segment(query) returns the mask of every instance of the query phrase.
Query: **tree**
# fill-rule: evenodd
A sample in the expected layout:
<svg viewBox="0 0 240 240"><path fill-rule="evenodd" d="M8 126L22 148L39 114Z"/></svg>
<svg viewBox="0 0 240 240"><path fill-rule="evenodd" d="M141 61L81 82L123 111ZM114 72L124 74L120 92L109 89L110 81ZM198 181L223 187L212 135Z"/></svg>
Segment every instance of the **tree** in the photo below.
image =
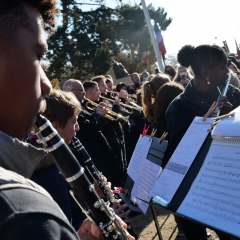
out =
<svg viewBox="0 0 240 240"><path fill-rule="evenodd" d="M48 40L49 50L47 56L50 63L47 74L50 79L56 79L63 81L69 78L76 78L82 80L88 79L95 75L104 74L108 71L111 66L112 60L121 50L138 62L142 62L143 52L153 52L150 39L142 9L138 6L123 5L119 6L115 9L106 8L102 2L100 7L94 11L84 12L79 8L79 3L75 0L61 0L63 20L62 25L57 28L55 35L50 36ZM149 5L148 7L151 18L158 22L164 31L172 21L166 18L167 14L163 9L159 8L155 10L153 6Z"/></svg>
<svg viewBox="0 0 240 240"><path fill-rule="evenodd" d="M170 64L174 67L177 65L175 64L178 64L177 58L175 54L168 54L165 61L167 65Z"/></svg>

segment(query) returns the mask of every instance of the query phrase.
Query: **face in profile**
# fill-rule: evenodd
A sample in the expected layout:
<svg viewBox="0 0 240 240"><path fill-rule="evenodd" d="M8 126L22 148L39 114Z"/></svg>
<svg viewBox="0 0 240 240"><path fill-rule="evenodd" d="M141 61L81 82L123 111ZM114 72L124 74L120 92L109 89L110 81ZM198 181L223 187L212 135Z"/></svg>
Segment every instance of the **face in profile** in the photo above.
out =
<svg viewBox="0 0 240 240"><path fill-rule="evenodd" d="M99 89L101 93L101 94L106 95L107 93L107 87L105 83L105 81L101 80L99 83Z"/></svg>
<svg viewBox="0 0 240 240"><path fill-rule="evenodd" d="M73 86L73 87L72 91L80 103L82 103L84 99L86 93L84 88L81 82L80 81L76 81Z"/></svg>
<svg viewBox="0 0 240 240"><path fill-rule="evenodd" d="M99 97L101 94L100 90L99 89L98 85L94 85L94 86L91 90L90 97L91 97L90 101L91 100L95 102L99 101Z"/></svg>
<svg viewBox="0 0 240 240"><path fill-rule="evenodd" d="M36 114L42 110L44 106L44 100L43 96L48 95L51 91L51 84L41 67L40 62L41 59L47 51L47 45L44 31L42 18L37 10L29 6L25 6L26 13L29 18L29 27L19 27L15 34L15 38L10 41L5 41L4 39L0 39L0 74L1 78L0 85L0 99L1 103L0 108L1 117L0 122L0 130L11 136L21 139L23 138L34 123Z"/></svg>
<svg viewBox="0 0 240 240"><path fill-rule="evenodd" d="M221 61L217 64L210 70L209 79L211 85L216 86L224 86L228 77L229 69L227 67L227 58L225 54L223 52L221 59Z"/></svg>
<svg viewBox="0 0 240 240"><path fill-rule="evenodd" d="M77 121L78 117L78 115L73 115L68 121L64 128L57 127L59 126L57 124L56 127L53 123L53 125L56 129L61 137L62 138L63 138L66 144L70 144L70 143L72 139L76 134L76 133L79 129L79 126Z"/></svg>

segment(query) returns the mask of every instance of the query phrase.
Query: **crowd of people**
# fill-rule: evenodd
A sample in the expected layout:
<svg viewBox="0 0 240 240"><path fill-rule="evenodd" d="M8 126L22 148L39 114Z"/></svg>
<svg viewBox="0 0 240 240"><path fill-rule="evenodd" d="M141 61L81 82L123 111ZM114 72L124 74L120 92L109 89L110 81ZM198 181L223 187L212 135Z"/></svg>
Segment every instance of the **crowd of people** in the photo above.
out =
<svg viewBox="0 0 240 240"><path fill-rule="evenodd" d="M204 116L215 100L221 108L221 114L228 113L240 104L239 78L240 74L240 61L234 53L226 54L224 48L214 45L202 45L195 47L188 45L181 48L178 55L178 66L166 65L164 72L152 73L145 71L141 73L131 73L132 84L120 82L115 87L111 75L95 76L83 82L76 79L66 79L62 90L53 89L40 64L41 59L47 50L47 45L44 30L50 30L55 26L54 16L58 12L55 0L43 1L30 1L26 0L12 1L0 0L0 103L0 140L1 144L0 153L0 239L79 239L100 240L104 239L99 227L87 219L69 193L70 188L63 176L59 171L52 157L38 140L38 135L32 133L36 115L41 114L48 119L75 156L77 151L70 142L75 135L84 146L99 171L103 173L109 186L123 188L127 177L127 168L139 137L146 125L157 130L155 137L161 137L164 132L168 132L167 138L168 144L161 166L164 168L190 125L195 116ZM188 239L210 239L204 227L176 217L180 235L184 235ZM121 200L117 200L112 207L123 227L132 222L126 216L130 214L126 204L120 205ZM219 98L230 72L231 78L226 97ZM105 199L104 194L95 181L94 186L99 195ZM230 239L221 233L217 233L221 240ZM134 239L130 234L128 239Z"/></svg>

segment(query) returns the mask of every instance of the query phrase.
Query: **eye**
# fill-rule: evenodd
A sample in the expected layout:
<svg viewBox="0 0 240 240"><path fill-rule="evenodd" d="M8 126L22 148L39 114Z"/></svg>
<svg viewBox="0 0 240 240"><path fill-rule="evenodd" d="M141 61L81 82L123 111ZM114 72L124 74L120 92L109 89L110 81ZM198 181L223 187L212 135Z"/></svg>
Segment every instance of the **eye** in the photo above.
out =
<svg viewBox="0 0 240 240"><path fill-rule="evenodd" d="M42 55L38 55L37 57L39 61L41 61L43 57Z"/></svg>

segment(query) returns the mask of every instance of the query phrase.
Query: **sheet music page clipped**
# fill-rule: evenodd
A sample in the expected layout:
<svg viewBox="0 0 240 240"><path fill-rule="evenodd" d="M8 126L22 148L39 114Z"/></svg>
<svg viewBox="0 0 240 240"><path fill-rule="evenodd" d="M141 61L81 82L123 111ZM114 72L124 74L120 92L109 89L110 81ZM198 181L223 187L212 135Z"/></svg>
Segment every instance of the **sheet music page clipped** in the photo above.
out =
<svg viewBox="0 0 240 240"><path fill-rule="evenodd" d="M160 173L162 168L158 165L146 159L143 159L136 182L134 184L133 188L131 192L131 199L138 197L148 202L150 201L151 197L149 194L157 179ZM140 201L139 207L142 211L145 214L148 208L149 204L146 203L142 201Z"/></svg>
<svg viewBox="0 0 240 240"><path fill-rule="evenodd" d="M204 161L203 165L184 200L177 211L179 213L192 218L206 224L234 235L240 238L240 233L239 229L240 223L240 143L234 143L231 147L230 143L224 146L222 144L212 143L207 156Z"/></svg>
<svg viewBox="0 0 240 240"><path fill-rule="evenodd" d="M152 197L158 196L163 199L167 202L170 203L172 199L189 169L200 149L208 134L207 130L210 129L210 126L214 121L209 118L204 122L202 121L202 117L195 117L192 123L185 134L169 161L150 193Z"/></svg>
<svg viewBox="0 0 240 240"><path fill-rule="evenodd" d="M146 136L142 137L141 134L137 143L131 159L127 170L127 174L131 177L134 182L136 182L138 177L139 172L143 159L146 159L148 153L152 142L152 138L150 142L149 141L149 136Z"/></svg>

